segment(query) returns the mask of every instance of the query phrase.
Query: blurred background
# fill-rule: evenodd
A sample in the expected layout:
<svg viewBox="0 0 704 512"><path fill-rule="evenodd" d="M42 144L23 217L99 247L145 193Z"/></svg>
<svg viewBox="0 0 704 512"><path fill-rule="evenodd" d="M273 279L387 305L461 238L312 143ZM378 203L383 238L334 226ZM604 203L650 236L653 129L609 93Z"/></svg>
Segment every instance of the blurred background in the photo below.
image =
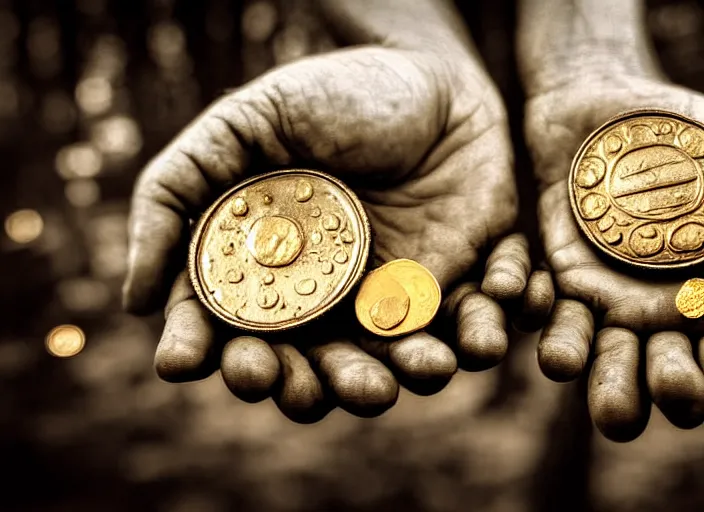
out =
<svg viewBox="0 0 704 512"><path fill-rule="evenodd" d="M273 66L332 48L331 40L307 0L0 0L0 213L4 227L0 240L0 304L0 452L2 456L1 510L210 512L235 511L564 511L704 511L704 436L701 429L684 433L669 426L655 409L646 435L628 445L611 444L591 429L575 385L554 385L538 374L532 340L520 340L508 361L495 371L478 374L462 373L437 397L421 398L403 392L397 407L377 420L360 420L337 410L318 425L298 426L285 419L270 402L248 406L230 395L217 374L197 384L171 385L158 381L151 364L162 318L137 319L121 313L119 293L125 265L128 200L137 171L182 127L217 96ZM674 81L704 91L704 2L691 0L651 1L647 20L664 67ZM513 0L496 0L465 7L473 34L520 127L522 99L513 67ZM517 165L525 171L529 164L519 143Z"/></svg>

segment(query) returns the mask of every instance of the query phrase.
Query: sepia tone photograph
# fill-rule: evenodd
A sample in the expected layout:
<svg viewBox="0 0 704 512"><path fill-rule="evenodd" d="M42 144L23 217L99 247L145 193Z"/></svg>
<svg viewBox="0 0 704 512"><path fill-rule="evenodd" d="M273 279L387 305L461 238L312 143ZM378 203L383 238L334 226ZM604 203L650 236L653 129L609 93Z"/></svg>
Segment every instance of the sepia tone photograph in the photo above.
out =
<svg viewBox="0 0 704 512"><path fill-rule="evenodd" d="M0 512L703 512L704 499L704 0L0 0L0 214L1 218L0 446L4 464Z"/></svg>

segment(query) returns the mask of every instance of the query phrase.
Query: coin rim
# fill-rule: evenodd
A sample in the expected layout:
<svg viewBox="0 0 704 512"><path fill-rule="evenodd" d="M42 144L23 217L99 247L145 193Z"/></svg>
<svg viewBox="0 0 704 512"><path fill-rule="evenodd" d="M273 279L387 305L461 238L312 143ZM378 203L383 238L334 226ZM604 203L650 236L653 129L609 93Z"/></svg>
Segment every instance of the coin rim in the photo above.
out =
<svg viewBox="0 0 704 512"><path fill-rule="evenodd" d="M369 272L365 278L366 279L375 273L390 265L399 263L410 262L419 266L430 276L438 292L438 302L429 320L425 323L412 330L398 333L392 333L398 326L388 331L382 331L377 327L370 320L370 324L374 329L370 328L361 320L358 311L358 300L361 290L361 285L355 298L355 315L360 324L369 332L375 335L386 338L396 338L417 332L425 328L432 323L441 307L443 299L442 290L439 283L433 273L426 267L417 261L407 258L399 258L387 262ZM375 329L379 329L378 333Z"/></svg>
<svg viewBox="0 0 704 512"><path fill-rule="evenodd" d="M371 241L371 226L367 215L362 203L353 191L339 179L320 171L304 169L283 169L253 176L240 182L221 195L200 217L192 234L189 246L188 265L190 281L200 301L213 314L226 323L237 328L254 332L278 332L288 330L300 326L320 317L339 303L360 280L364 274L369 256ZM356 267L339 293L330 303L308 315L295 319L287 321L282 325L271 325L255 324L226 316L210 304L201 282L197 263L199 250L203 232L208 221L219 207L234 194L256 182L275 177L290 174L299 174L311 176L330 181L340 189L348 198L360 221L362 230L361 251L356 263Z"/></svg>
<svg viewBox="0 0 704 512"><path fill-rule="evenodd" d="M652 108L641 108L622 112L610 118L587 137L581 145L573 158L568 177L568 183L569 199L573 215L581 231L592 243L599 250L610 257L636 267L653 270L655 269L670 270L694 266L704 262L704 254L698 258L681 262L668 264L657 264L638 261L609 250L591 233L584 220L580 217L574 187L574 181L578 164L582 159L587 148L608 129L617 124L632 118L654 116L667 117L692 124L704 131L704 124L684 114L664 109ZM700 164L700 169L704 174L704 169Z"/></svg>

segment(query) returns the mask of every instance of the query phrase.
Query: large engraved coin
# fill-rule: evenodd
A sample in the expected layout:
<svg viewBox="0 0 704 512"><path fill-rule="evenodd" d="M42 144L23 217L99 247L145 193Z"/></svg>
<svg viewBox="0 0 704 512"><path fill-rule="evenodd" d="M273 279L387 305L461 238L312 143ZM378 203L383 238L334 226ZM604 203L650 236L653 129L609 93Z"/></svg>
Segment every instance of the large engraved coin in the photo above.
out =
<svg viewBox="0 0 704 512"><path fill-rule="evenodd" d="M673 268L693 265L704 261L704 170L704 125L676 113L657 110L640 110L623 114L609 121L589 136L575 156L568 181L572 209L580 227L588 238L602 251L620 260L637 266L651 268Z"/></svg>
<svg viewBox="0 0 704 512"><path fill-rule="evenodd" d="M301 325L323 314L343 298L355 285L363 274L369 253L370 231L368 220L361 204L354 194L340 181L323 173L307 170L284 170L257 176L239 184L220 197L203 216L197 225L190 248L189 261L190 277L198 296L211 312L231 325L250 331L278 331Z"/></svg>
<svg viewBox="0 0 704 512"><path fill-rule="evenodd" d="M439 308L441 299L441 290L435 278L425 267L414 261L405 259L391 261L368 273L362 281L355 302L355 312L360 323L369 331L379 336L388 337L404 335L424 328L433 320Z"/></svg>

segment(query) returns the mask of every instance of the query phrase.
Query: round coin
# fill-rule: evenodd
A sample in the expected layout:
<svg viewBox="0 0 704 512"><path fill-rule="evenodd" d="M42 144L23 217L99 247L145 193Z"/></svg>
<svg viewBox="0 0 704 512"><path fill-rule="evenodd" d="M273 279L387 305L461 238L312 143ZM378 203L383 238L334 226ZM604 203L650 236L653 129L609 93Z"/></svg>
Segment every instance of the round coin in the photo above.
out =
<svg viewBox="0 0 704 512"><path fill-rule="evenodd" d="M200 301L217 317L238 328L251 331L279 331L301 325L325 313L343 298L356 284L362 276L368 259L371 237L368 219L358 198L341 181L321 172L295 169L271 172L243 181L220 197L205 213L198 223L190 246L189 259L190 278Z"/></svg>
<svg viewBox="0 0 704 512"><path fill-rule="evenodd" d="M678 268L694 265L704 260L704 125L677 113L658 110L639 110L622 114L610 120L591 134L582 145L573 160L568 182L571 207L580 228L594 245L610 256L636 266L654 269Z"/></svg>
<svg viewBox="0 0 704 512"><path fill-rule="evenodd" d="M694 278L686 281L680 289L676 297L676 307L681 314L687 318L694 319L701 318L704 314L704 279Z"/></svg>
<svg viewBox="0 0 704 512"><path fill-rule="evenodd" d="M379 336L390 337L404 335L424 328L433 320L439 308L441 299L441 290L435 277L424 267L415 261L406 259L398 259L387 263L367 274L362 281L355 302L355 310L358 321L369 331Z"/></svg>

